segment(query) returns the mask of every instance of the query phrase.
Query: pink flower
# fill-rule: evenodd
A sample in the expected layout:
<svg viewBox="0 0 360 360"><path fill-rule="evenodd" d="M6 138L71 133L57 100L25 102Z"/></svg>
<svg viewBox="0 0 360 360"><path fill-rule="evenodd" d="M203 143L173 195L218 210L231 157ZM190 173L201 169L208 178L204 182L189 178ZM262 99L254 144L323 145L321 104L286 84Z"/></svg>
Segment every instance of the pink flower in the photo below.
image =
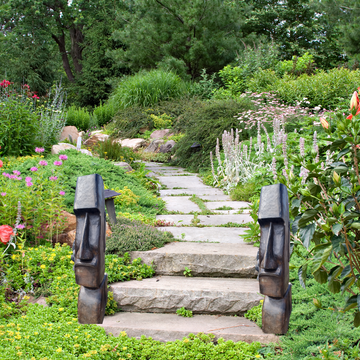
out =
<svg viewBox="0 0 360 360"><path fill-rule="evenodd" d="M13 236L14 235L13 230L9 225L1 225L0 228L0 241L4 244L6 245L10 240L11 236Z"/></svg>
<svg viewBox="0 0 360 360"><path fill-rule="evenodd" d="M46 166L49 164L44 160L41 160L39 163L39 165Z"/></svg>
<svg viewBox="0 0 360 360"><path fill-rule="evenodd" d="M40 98L35 94L32 96L32 98L37 100L38 99Z"/></svg>
<svg viewBox="0 0 360 360"><path fill-rule="evenodd" d="M3 163L0 159L0 168L3 167Z"/></svg>
<svg viewBox="0 0 360 360"><path fill-rule="evenodd" d="M26 182L26 186L29 187L33 185L33 183L31 182Z"/></svg>
<svg viewBox="0 0 360 360"><path fill-rule="evenodd" d="M63 165L62 164L62 161L54 161L54 165L59 166Z"/></svg>
<svg viewBox="0 0 360 360"><path fill-rule="evenodd" d="M58 179L57 176L53 176L49 177L49 180L54 181Z"/></svg>
<svg viewBox="0 0 360 360"><path fill-rule="evenodd" d="M11 179L15 179L18 177L15 175L10 175L9 178Z"/></svg>
<svg viewBox="0 0 360 360"><path fill-rule="evenodd" d="M22 177L17 177L14 179L18 180L22 180Z"/></svg>
<svg viewBox="0 0 360 360"><path fill-rule="evenodd" d="M31 167L30 170L30 171L35 172L39 169L35 167Z"/></svg>
<svg viewBox="0 0 360 360"><path fill-rule="evenodd" d="M329 128L329 124L326 120L325 118L321 117L319 119L321 124L323 127L323 128L327 129Z"/></svg>
<svg viewBox="0 0 360 360"><path fill-rule="evenodd" d="M11 84L11 82L4 79L0 84L0 87L6 88L7 87Z"/></svg>
<svg viewBox="0 0 360 360"><path fill-rule="evenodd" d="M30 177L26 177L25 180L27 182L31 182L32 178Z"/></svg>
<svg viewBox="0 0 360 360"><path fill-rule="evenodd" d="M6 196L6 192L1 192L1 196Z"/></svg>
<svg viewBox="0 0 360 360"><path fill-rule="evenodd" d="M35 152L39 153L43 153L45 149L44 148L40 148L36 147L35 150Z"/></svg>
<svg viewBox="0 0 360 360"><path fill-rule="evenodd" d="M18 229L24 229L25 227L25 225L24 224L20 224L15 227Z"/></svg>
<svg viewBox="0 0 360 360"><path fill-rule="evenodd" d="M10 178L10 174L5 172L1 174L4 176Z"/></svg>
<svg viewBox="0 0 360 360"><path fill-rule="evenodd" d="M67 160L68 159L67 155L59 155L59 159L62 160Z"/></svg>
<svg viewBox="0 0 360 360"><path fill-rule="evenodd" d="M20 175L21 174L20 171L16 170L15 170L12 172L16 175Z"/></svg>
<svg viewBox="0 0 360 360"><path fill-rule="evenodd" d="M65 192L64 191L60 191L59 194L61 195L65 195Z"/></svg>

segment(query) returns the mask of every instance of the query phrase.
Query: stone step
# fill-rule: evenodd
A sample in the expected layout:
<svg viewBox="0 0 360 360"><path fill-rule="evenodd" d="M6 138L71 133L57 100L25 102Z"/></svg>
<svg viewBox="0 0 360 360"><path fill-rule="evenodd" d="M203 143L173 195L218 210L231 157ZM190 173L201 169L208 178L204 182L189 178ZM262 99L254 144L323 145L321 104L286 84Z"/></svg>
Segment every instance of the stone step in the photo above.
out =
<svg viewBox="0 0 360 360"><path fill-rule="evenodd" d="M159 192L161 197L166 196L178 196L184 194L184 193L189 195L190 196L194 194L200 197L205 195L218 195L223 196L224 192L220 190L215 188L207 187L186 187L182 185L179 185L180 189L168 189L160 190Z"/></svg>
<svg viewBox="0 0 360 360"><path fill-rule="evenodd" d="M176 239L189 242L210 242L225 243L240 244L244 244L243 239L238 235L244 234L248 228L239 227L235 228L225 227L185 227L166 226L157 228L162 231L167 231L172 233Z"/></svg>
<svg viewBox="0 0 360 360"><path fill-rule="evenodd" d="M192 243L186 242L173 242L161 248L149 251L139 251L131 252L132 259L140 257L145 263L149 265L153 263L156 268L156 274L170 276L183 275L185 267L191 269L192 276L199 277L220 277L243 278L254 278L258 275L255 269L256 261L256 257L258 249L251 245L239 244Z"/></svg>
<svg viewBox="0 0 360 360"><path fill-rule="evenodd" d="M175 313L179 308L184 307L198 314L208 314L241 315L246 311L259 304L262 297L259 293L259 285L256 279L207 278L178 276L158 276L140 281L119 282L111 284L110 289L114 295L114 299L123 311L138 312L165 313Z"/></svg>
<svg viewBox="0 0 360 360"><path fill-rule="evenodd" d="M191 212L201 212L201 211L197 204L196 204L190 200L190 197L183 196L177 197L171 196L167 196L169 197L162 197L162 200L164 200L166 204L166 209L169 211L178 211L187 214Z"/></svg>
<svg viewBox="0 0 360 360"><path fill-rule="evenodd" d="M198 215L197 220L198 218L198 225L213 226L226 225L224 224L231 223L242 224L253 221L250 215L246 213L242 214L235 214L225 215L221 214L215 215ZM174 226L178 226L191 225L195 215L178 214L180 215L157 215L156 219L164 221Z"/></svg>
<svg viewBox="0 0 360 360"><path fill-rule="evenodd" d="M196 315L191 318L186 318L173 314L133 313L120 312L112 316L106 316L102 325L106 332L118 337L123 330L130 337L140 338L142 334L162 342L180 340L187 336L190 333L196 334L200 332L207 334L215 334L215 340L221 337L226 340L239 341L244 341L250 343L256 341L265 344L279 341L278 337L272 334L265 334L256 324L245 318L241 317L236 317L212 315Z"/></svg>

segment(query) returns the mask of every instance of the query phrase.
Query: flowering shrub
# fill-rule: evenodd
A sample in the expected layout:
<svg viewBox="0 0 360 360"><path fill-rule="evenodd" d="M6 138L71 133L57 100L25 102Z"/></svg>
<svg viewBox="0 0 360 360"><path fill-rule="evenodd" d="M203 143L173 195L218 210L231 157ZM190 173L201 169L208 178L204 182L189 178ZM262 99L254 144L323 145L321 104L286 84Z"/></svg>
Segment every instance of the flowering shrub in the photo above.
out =
<svg viewBox="0 0 360 360"><path fill-rule="evenodd" d="M0 198L0 224L8 224L21 230L24 238L30 237L38 241L41 239L51 240L54 234L60 233L62 225L60 220L59 215L64 206L63 195L66 193L62 191L63 187L59 179L61 171L58 166L51 167L47 170L48 163L39 156L30 157L38 165L30 168L31 176L24 177L19 170L13 170L12 173L5 171L11 168L11 163L8 162L4 167L4 171L0 177L0 187L2 190ZM42 152L43 148L36 148L38 153ZM48 178L47 173L49 169L52 176ZM19 217L18 221L15 220Z"/></svg>

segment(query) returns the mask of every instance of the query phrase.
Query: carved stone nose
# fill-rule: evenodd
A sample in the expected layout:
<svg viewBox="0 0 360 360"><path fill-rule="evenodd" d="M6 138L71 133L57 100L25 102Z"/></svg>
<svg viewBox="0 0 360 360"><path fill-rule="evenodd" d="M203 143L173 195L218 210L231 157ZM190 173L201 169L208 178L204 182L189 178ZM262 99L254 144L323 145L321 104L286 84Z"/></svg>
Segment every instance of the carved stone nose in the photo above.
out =
<svg viewBox="0 0 360 360"><path fill-rule="evenodd" d="M271 221L270 225L268 235L267 237L265 251L262 266L265 270L272 271L276 270L278 266L274 258L273 251L273 224Z"/></svg>
<svg viewBox="0 0 360 360"><path fill-rule="evenodd" d="M78 252L78 256L81 261L90 261L93 259L93 255L89 245L89 218L88 213L86 213L85 218L85 219L82 231L82 237L80 242L80 246Z"/></svg>

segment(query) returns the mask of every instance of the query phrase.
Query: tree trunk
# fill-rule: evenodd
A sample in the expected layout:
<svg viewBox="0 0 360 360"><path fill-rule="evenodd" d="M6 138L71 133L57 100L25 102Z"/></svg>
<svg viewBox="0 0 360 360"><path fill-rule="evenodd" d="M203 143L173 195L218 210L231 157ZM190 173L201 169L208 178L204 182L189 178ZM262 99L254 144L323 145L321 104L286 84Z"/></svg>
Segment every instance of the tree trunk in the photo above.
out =
<svg viewBox="0 0 360 360"><path fill-rule="evenodd" d="M68 79L70 82L74 82L75 80L73 73L72 73L69 61L66 50L65 43L65 36L63 32L62 34L59 38L53 34L52 33L52 38L55 40L58 45L62 59L64 69Z"/></svg>
<svg viewBox="0 0 360 360"><path fill-rule="evenodd" d="M76 73L79 74L82 72L82 66L81 62L82 58L82 50L83 52L82 44L84 37L82 33L82 28L76 27L72 27L70 28L71 48L71 55Z"/></svg>

